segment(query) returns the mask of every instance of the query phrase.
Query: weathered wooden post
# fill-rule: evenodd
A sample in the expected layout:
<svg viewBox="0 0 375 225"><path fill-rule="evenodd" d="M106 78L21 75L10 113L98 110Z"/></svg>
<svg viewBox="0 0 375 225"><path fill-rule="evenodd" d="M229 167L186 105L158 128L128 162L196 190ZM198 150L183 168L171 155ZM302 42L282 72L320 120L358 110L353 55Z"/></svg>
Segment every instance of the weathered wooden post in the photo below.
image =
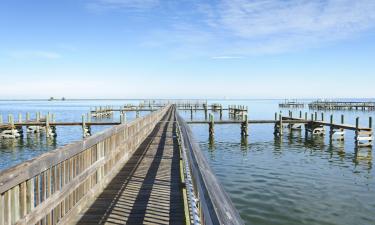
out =
<svg viewBox="0 0 375 225"><path fill-rule="evenodd" d="M309 119L308 118L308 114L309 113L305 112L305 120Z"/></svg>
<svg viewBox="0 0 375 225"><path fill-rule="evenodd" d="M356 123L355 127L356 125L355 138L355 146L358 147L359 147L360 144L359 139L360 139L359 136L360 132L359 131L359 117L356 117Z"/></svg>
<svg viewBox="0 0 375 225"><path fill-rule="evenodd" d="M369 117L369 128L372 128L372 117Z"/></svg>
<svg viewBox="0 0 375 225"><path fill-rule="evenodd" d="M344 124L345 120L344 119L344 115L342 113L341 118L341 124Z"/></svg>
<svg viewBox="0 0 375 225"><path fill-rule="evenodd" d="M11 130L11 134L14 135L15 131L14 123L14 119L12 114L9 114L8 117L8 123L10 124Z"/></svg>
<svg viewBox="0 0 375 225"><path fill-rule="evenodd" d="M137 107L136 114L136 118L139 118L140 116L140 114L138 109Z"/></svg>
<svg viewBox="0 0 375 225"><path fill-rule="evenodd" d="M248 136L248 115L246 115L248 114L244 115L243 122L242 120L241 127L241 136L244 137Z"/></svg>
<svg viewBox="0 0 375 225"><path fill-rule="evenodd" d="M191 120L193 120L193 106L190 107L190 112Z"/></svg>
<svg viewBox="0 0 375 225"><path fill-rule="evenodd" d="M333 118L333 114L331 114L330 117L330 140L332 143L334 132L333 121L334 123Z"/></svg>
<svg viewBox="0 0 375 225"><path fill-rule="evenodd" d="M0 124L3 124L3 116L4 115L0 114Z"/></svg>
<svg viewBox="0 0 375 225"><path fill-rule="evenodd" d="M120 113L120 123L122 124L126 123L124 121L124 117L123 113Z"/></svg>
<svg viewBox="0 0 375 225"><path fill-rule="evenodd" d="M223 107L221 103L220 105L220 120L222 120L223 111Z"/></svg>
<svg viewBox="0 0 375 225"><path fill-rule="evenodd" d="M46 137L48 138L50 135L49 119L50 118L49 113L46 115L45 122L45 129Z"/></svg>
<svg viewBox="0 0 375 225"><path fill-rule="evenodd" d="M280 126L280 130L279 131L280 135L283 135L283 122L282 115L281 112L279 116Z"/></svg>
<svg viewBox="0 0 375 225"><path fill-rule="evenodd" d="M211 113L210 112L209 119L209 134L210 136L214 136L214 115Z"/></svg>
<svg viewBox="0 0 375 225"><path fill-rule="evenodd" d="M299 114L299 118L303 119L302 118L302 111L300 111Z"/></svg>
<svg viewBox="0 0 375 225"><path fill-rule="evenodd" d="M319 120L318 119L317 112L315 112L315 121Z"/></svg>
<svg viewBox="0 0 375 225"><path fill-rule="evenodd" d="M321 121L325 122L324 121L325 118L324 117L324 112L322 112L321 115Z"/></svg>
<svg viewBox="0 0 375 225"><path fill-rule="evenodd" d="M204 109L205 113L205 120L207 120L208 111L207 106L206 104L203 104Z"/></svg>
<svg viewBox="0 0 375 225"><path fill-rule="evenodd" d="M22 123L22 114L20 112L18 115L18 123Z"/></svg>

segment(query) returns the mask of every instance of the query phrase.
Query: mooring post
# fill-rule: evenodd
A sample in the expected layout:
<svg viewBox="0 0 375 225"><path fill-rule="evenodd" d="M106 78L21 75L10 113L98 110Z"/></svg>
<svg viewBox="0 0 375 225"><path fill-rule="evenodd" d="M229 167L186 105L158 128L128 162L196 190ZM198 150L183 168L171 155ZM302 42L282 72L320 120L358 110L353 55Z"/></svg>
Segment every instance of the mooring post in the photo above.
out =
<svg viewBox="0 0 375 225"><path fill-rule="evenodd" d="M356 117L356 123L355 127L356 125L355 138L355 143L356 147L359 147L359 132L360 134L359 129L359 117Z"/></svg>
<svg viewBox="0 0 375 225"><path fill-rule="evenodd" d="M369 117L369 128L373 129L372 128L372 117Z"/></svg>
<svg viewBox="0 0 375 225"><path fill-rule="evenodd" d="M345 120L344 119L344 115L342 113L341 118L341 124L344 124Z"/></svg>
<svg viewBox="0 0 375 225"><path fill-rule="evenodd" d="M82 137L85 138L86 136L86 127L85 120L85 116L86 115L82 114Z"/></svg>
<svg viewBox="0 0 375 225"><path fill-rule="evenodd" d="M191 106L190 109L191 120L193 120L193 106Z"/></svg>
<svg viewBox="0 0 375 225"><path fill-rule="evenodd" d="M321 115L321 121L325 122L324 121L325 118L324 117L324 112L322 112Z"/></svg>
<svg viewBox="0 0 375 225"><path fill-rule="evenodd" d="M278 119L278 114L279 113L275 112L275 121L279 120Z"/></svg>
<svg viewBox="0 0 375 225"><path fill-rule="evenodd" d="M207 109L207 105L205 104L203 104L204 109L205 113L205 120L207 120L208 110Z"/></svg>
<svg viewBox="0 0 375 225"><path fill-rule="evenodd" d="M333 121L333 114L331 114L330 117L330 141L332 141L334 132Z"/></svg>
<svg viewBox="0 0 375 225"><path fill-rule="evenodd" d="M223 107L221 103L220 105L220 120L222 120L223 111Z"/></svg>
<svg viewBox="0 0 375 225"><path fill-rule="evenodd" d="M3 116L4 115L0 114L0 124L3 124Z"/></svg>
<svg viewBox="0 0 375 225"><path fill-rule="evenodd" d="M46 137L48 138L50 135L49 121L50 115L49 117L49 112L46 116L45 121L45 129Z"/></svg>
<svg viewBox="0 0 375 225"><path fill-rule="evenodd" d="M13 135L14 129L14 121L13 116L14 115L10 114L8 116L8 122L11 128L11 131Z"/></svg>
<svg viewBox="0 0 375 225"><path fill-rule="evenodd" d="M242 120L241 127L241 136L243 137L248 136L248 115L246 115L248 114L244 115L243 122Z"/></svg>
<svg viewBox="0 0 375 225"><path fill-rule="evenodd" d="M299 118L303 119L302 118L302 111L300 111L299 114Z"/></svg>
<svg viewBox="0 0 375 225"><path fill-rule="evenodd" d="M315 121L319 120L318 119L317 112L315 112Z"/></svg>
<svg viewBox="0 0 375 225"><path fill-rule="evenodd" d="M283 121L281 112L279 116L280 124L280 135L284 134L283 133Z"/></svg>
<svg viewBox="0 0 375 225"><path fill-rule="evenodd" d="M120 113L120 123L123 124L124 124L124 118L122 117L124 117L122 113Z"/></svg>
<svg viewBox="0 0 375 225"><path fill-rule="evenodd" d="M211 112L209 116L209 135L212 136L214 135L214 116Z"/></svg>
<svg viewBox="0 0 375 225"><path fill-rule="evenodd" d="M305 120L308 120L308 114L309 113L305 112Z"/></svg>
<svg viewBox="0 0 375 225"><path fill-rule="evenodd" d="M26 114L26 122L30 122L30 113L28 111Z"/></svg>

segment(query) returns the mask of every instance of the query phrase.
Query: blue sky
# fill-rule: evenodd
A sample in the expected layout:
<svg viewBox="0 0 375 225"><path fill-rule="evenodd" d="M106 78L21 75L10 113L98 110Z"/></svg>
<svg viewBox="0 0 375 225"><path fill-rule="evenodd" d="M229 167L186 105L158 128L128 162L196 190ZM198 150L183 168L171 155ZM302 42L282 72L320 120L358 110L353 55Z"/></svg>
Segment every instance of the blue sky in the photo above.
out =
<svg viewBox="0 0 375 225"><path fill-rule="evenodd" d="M1 85L0 98L46 98L50 96L74 98L218 98L238 98L375 97L375 0L369 0L214 0L210 1L134 0L2 0L0 4L0 77Z"/></svg>

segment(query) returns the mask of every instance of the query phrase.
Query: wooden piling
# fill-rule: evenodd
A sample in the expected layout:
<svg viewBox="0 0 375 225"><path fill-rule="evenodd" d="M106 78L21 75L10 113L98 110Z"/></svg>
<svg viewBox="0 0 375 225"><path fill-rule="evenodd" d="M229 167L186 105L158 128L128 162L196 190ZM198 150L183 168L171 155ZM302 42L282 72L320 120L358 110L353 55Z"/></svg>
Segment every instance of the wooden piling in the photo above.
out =
<svg viewBox="0 0 375 225"><path fill-rule="evenodd" d="M369 128L372 128L372 117L369 117Z"/></svg>
<svg viewBox="0 0 375 225"><path fill-rule="evenodd" d="M210 136L214 136L214 116L211 112L209 115L209 134Z"/></svg>
<svg viewBox="0 0 375 225"><path fill-rule="evenodd" d="M248 115L246 115L248 114L244 115L243 122L242 120L241 127L241 136L244 137L248 136Z"/></svg>

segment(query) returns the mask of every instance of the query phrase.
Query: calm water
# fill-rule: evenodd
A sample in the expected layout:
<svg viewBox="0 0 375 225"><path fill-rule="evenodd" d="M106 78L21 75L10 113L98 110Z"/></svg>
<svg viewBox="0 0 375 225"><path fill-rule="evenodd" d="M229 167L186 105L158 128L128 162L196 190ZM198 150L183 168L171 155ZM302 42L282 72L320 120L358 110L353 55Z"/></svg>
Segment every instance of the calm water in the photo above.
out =
<svg viewBox="0 0 375 225"><path fill-rule="evenodd" d="M19 163L37 156L45 152L78 140L82 140L82 130L80 126L57 126L57 139L50 138L48 139L42 134L37 137L34 135L24 135L24 139L18 139L14 140L8 139L0 139L0 170L10 167ZM90 108L96 106L103 106L108 105L116 107L122 106L126 103L138 104L138 101L61 101L0 101L0 114L2 114L4 122L7 122L7 114L13 114L16 122L19 113L22 113L22 117L24 120L28 111L31 115L31 119L35 119L35 112L41 112L43 116L49 112L55 114L56 121L82 122L82 114L89 112ZM99 121L119 121L120 119L119 113L115 113L112 118L102 119ZM92 126L92 133L96 133L111 126ZM128 121L135 119L135 112L128 112L127 117ZM141 116L149 113L147 112L142 112Z"/></svg>
<svg viewBox="0 0 375 225"><path fill-rule="evenodd" d="M344 225L375 225L375 184L372 158L374 153L369 149L361 149L356 155L354 147L353 132L347 131L345 143L335 142L330 146L327 135L323 137L305 138L304 131L300 132L296 131L290 133L286 129L282 138L274 138L272 125L250 125L249 130L250 137L246 140L240 140L240 126L236 125L215 125L215 140L209 140L207 125L192 125L194 134L210 164L232 199L247 224L276 224L291 225L295 224ZM5 168L59 146L81 138L81 127L58 128L58 138L51 143L44 138L25 138L21 141L0 140L0 169ZM0 111L4 116L9 113L47 111L56 113L57 120L81 121L81 113L86 113L92 105L111 105L118 106L129 102L119 101L67 101L65 102L0 102ZM273 119L275 111L281 111L278 107L278 101L272 100L257 101L221 101L225 106L229 104L241 104L249 106L249 119ZM360 115L362 126L368 126L368 116L375 116L373 112L351 111L334 111L335 120L339 120L341 113L345 114L346 122L354 124L355 117ZM196 113L193 119L204 119L203 113ZM186 119L190 119L190 112L182 112ZM132 119L136 115L129 113L127 118ZM96 132L104 128L94 128ZM118 114L113 119L118 121ZM326 118L331 113L327 112ZM225 113L224 119L228 118Z"/></svg>
<svg viewBox="0 0 375 225"><path fill-rule="evenodd" d="M370 149L364 148L355 155L353 132L347 131L345 143L335 142L330 146L327 134L325 138L317 137L305 139L304 131L290 133L286 128L282 139L273 137L273 125L250 125L247 143L240 139L240 125L215 125L215 139L210 141L208 135L208 126L198 125L192 125L193 131L212 167L239 210L242 218L249 224L265 225L269 224L298 225L302 224L337 225L375 225L375 181L372 158L374 153ZM243 104L249 106L249 118L254 119L274 119L274 112L280 110L276 101L256 101L226 102L222 104ZM342 113L346 115L346 122L353 124L356 116L360 116L362 126L368 126L368 116L375 116L374 113L352 111L341 112L337 111L333 114L338 122ZM204 118L203 114L195 116L196 119ZM190 113L184 113L186 118L190 118ZM326 112L327 119L331 112ZM294 115L299 114L297 109Z"/></svg>

